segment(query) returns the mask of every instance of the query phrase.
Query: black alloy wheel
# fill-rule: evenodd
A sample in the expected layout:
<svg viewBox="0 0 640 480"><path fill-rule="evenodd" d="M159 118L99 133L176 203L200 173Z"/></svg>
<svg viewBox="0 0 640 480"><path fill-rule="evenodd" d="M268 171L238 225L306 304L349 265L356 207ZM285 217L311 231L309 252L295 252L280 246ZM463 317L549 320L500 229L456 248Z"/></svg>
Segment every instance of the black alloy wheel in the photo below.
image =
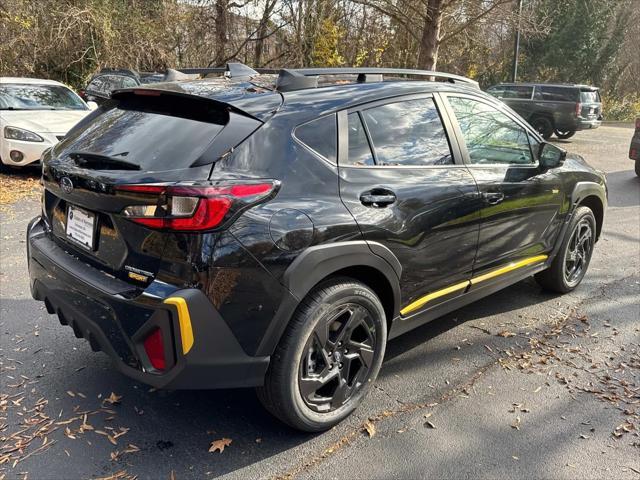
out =
<svg viewBox="0 0 640 480"><path fill-rule="evenodd" d="M305 347L299 370L298 383L303 400L308 407L317 412L330 412L339 408L355 395L366 383L370 375L376 347L376 329L370 313L362 305L350 303L339 306L330 311L317 324Z"/></svg>
<svg viewBox="0 0 640 480"><path fill-rule="evenodd" d="M264 385L256 390L259 399L268 411L287 424L300 430L312 432L327 430L349 416L363 400L380 370L387 341L387 327L385 311L377 295L366 285L354 279L344 277L328 278L315 287L302 301L282 336L281 340L271 358Z"/></svg>
<svg viewBox="0 0 640 480"><path fill-rule="evenodd" d="M567 250L565 256L564 275L566 283L571 286L577 285L584 275L587 266L590 260L593 248L594 238L593 226L588 218L582 218L574 228L567 246Z"/></svg>
<svg viewBox="0 0 640 480"><path fill-rule="evenodd" d="M590 208L580 205L575 211L558 252L550 266L545 270L536 274L535 279L545 289L560 293L566 293L571 291L579 285L587 271L592 255L596 238L596 222L594 214Z"/></svg>

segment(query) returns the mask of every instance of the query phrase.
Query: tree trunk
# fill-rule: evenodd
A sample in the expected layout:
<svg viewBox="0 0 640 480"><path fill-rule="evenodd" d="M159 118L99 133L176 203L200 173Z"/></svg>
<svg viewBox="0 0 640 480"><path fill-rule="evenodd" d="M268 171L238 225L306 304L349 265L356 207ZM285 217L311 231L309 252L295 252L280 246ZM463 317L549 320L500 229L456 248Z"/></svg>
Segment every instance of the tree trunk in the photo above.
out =
<svg viewBox="0 0 640 480"><path fill-rule="evenodd" d="M267 33L268 33L269 20L276 4L276 0L267 0L265 4L262 17L260 21L259 27L257 30L257 36L254 53L254 66L259 68L262 64L262 59L264 51L264 47Z"/></svg>
<svg viewBox="0 0 640 480"><path fill-rule="evenodd" d="M444 0L428 0L427 10L422 33L417 67L420 69L431 70L435 70L437 63L441 26L443 14L443 6Z"/></svg>
<svg viewBox="0 0 640 480"><path fill-rule="evenodd" d="M225 49L228 39L227 28L227 22L228 0L217 0L215 7L215 23L216 37L215 56L212 63L216 66L220 66L226 57L225 56Z"/></svg>

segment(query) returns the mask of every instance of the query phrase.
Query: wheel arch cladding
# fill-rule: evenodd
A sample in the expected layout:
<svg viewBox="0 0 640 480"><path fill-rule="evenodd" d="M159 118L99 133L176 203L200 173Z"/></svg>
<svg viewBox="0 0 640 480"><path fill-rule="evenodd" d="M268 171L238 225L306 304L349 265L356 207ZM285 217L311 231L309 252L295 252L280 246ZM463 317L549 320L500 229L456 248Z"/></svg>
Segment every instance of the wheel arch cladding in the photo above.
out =
<svg viewBox="0 0 640 480"><path fill-rule="evenodd" d="M596 240L599 239L602 230L604 218L604 212L606 205L606 196L603 185L593 182L579 182L574 189L572 196L572 201L575 206L585 206L591 209L596 219Z"/></svg>
<svg viewBox="0 0 640 480"><path fill-rule="evenodd" d="M262 341L257 354L268 355L273 352L300 301L318 284L328 278L338 276L349 276L367 285L379 296L385 310L388 326L399 315L400 303L400 285L401 267L399 262L389 249L379 244L374 244L372 249L366 241L347 241L310 247L300 254L287 269L283 276L283 283L295 298L296 302L287 302L280 307Z"/></svg>

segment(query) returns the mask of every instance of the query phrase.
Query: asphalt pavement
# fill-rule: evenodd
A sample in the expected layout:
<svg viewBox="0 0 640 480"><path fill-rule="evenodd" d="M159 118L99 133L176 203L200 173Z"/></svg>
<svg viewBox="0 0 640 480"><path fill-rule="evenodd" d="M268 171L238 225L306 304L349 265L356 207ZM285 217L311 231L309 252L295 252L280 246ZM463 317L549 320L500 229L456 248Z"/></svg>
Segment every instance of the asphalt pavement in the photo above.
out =
<svg viewBox="0 0 640 480"><path fill-rule="evenodd" d="M640 183L627 156L632 127L606 125L595 131L578 132L574 138L557 144L582 155L595 167L607 172L610 194L603 235L597 245L588 274L579 288L564 297L543 292L531 278L391 341L377 383L361 408L348 421L321 435L302 434L280 424L263 411L252 390L202 391L157 391L113 371L108 358L74 337L70 328L61 326L29 293L24 237L27 222L39 211L38 199L26 198L0 211L0 478L71 479L107 477L116 479L265 478L640 478ZM209 452L212 442L225 439L225 450Z"/></svg>

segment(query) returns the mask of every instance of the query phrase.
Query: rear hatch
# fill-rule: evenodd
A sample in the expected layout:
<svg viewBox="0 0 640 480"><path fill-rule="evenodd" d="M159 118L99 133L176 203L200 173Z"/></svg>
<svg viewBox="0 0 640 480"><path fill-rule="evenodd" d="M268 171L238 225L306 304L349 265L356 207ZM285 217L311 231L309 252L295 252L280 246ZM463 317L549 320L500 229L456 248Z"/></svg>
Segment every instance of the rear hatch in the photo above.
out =
<svg viewBox="0 0 640 480"><path fill-rule="evenodd" d="M191 208L194 212L204 205L198 198L185 204L182 197L169 197L166 189L179 184L187 197L194 192L183 186L214 185L237 179L237 175L220 173L214 182L210 178L212 164L262 125L261 121L227 103L197 96L150 89L140 89L116 94L114 99L76 125L56 147L44 156L43 179L45 188L43 214L56 242L78 258L114 276L138 285L148 282L160 266L169 233L164 223L157 225L130 217L144 216L150 211L155 215L172 215L165 212L167 205L171 208ZM124 185L139 185L131 189Z"/></svg>
<svg viewBox="0 0 640 480"><path fill-rule="evenodd" d="M586 119L591 120L601 119L602 111L602 105L599 90L593 87L580 87L580 107L581 109L580 116Z"/></svg>

